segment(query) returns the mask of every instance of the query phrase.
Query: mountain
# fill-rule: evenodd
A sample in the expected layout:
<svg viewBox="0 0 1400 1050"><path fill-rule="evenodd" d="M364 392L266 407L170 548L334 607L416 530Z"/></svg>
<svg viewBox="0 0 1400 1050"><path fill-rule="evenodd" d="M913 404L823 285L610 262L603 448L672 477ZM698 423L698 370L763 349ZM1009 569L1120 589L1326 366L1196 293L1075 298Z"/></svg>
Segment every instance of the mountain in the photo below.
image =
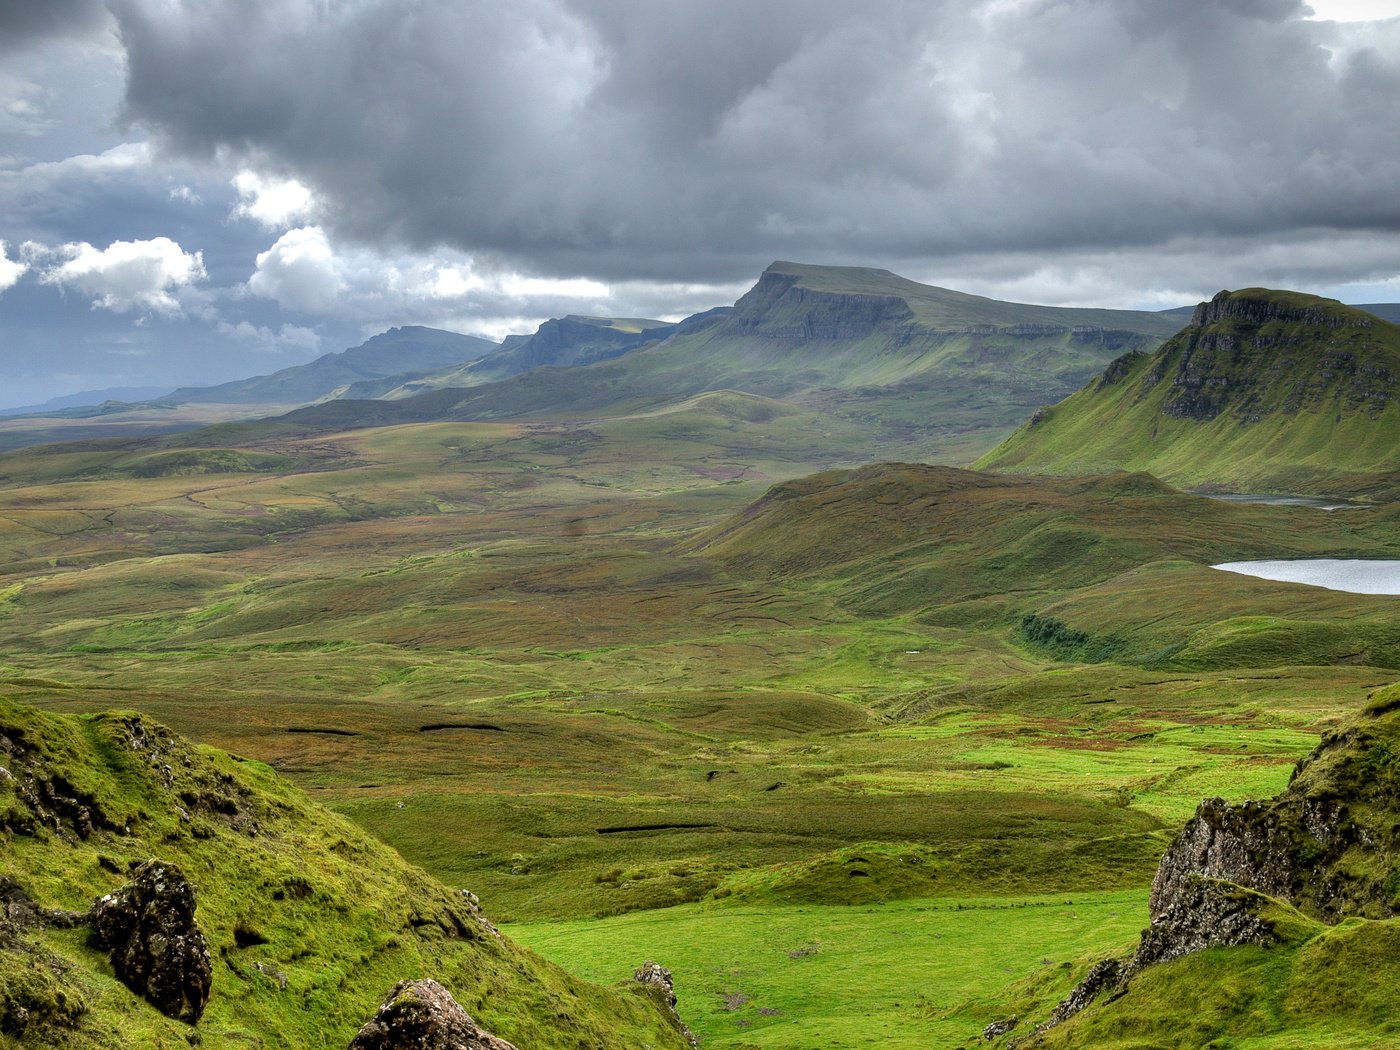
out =
<svg viewBox="0 0 1400 1050"><path fill-rule="evenodd" d="M287 419L299 426L345 427L358 417L375 423L592 416L650 409L707 391L730 389L803 404L860 424L871 437L859 454L870 459L884 445L919 454L955 441L981 447L1050 395L1068 394L1117 354L1130 349L1151 349L1178 327L1171 318L1145 312L1069 309L1006 303L913 282L884 270L779 263L772 264L730 311L715 311L683 322L659 342L650 341L656 329L640 333L649 341L610 360L568 369L547 367L467 389L445 388L404 398L389 405L347 401L298 411Z"/></svg>
<svg viewBox="0 0 1400 1050"><path fill-rule="evenodd" d="M479 358L496 349L498 345L482 338L418 326L404 326L376 335L357 347L321 356L308 364L288 367L274 373L207 387L179 388L168 399L180 403L215 403L283 405L308 403L328 397L351 384L393 376L430 372Z"/></svg>
<svg viewBox="0 0 1400 1050"><path fill-rule="evenodd" d="M1175 484L1238 491L1339 494L1373 492L1396 467L1400 441L1400 328L1363 310L1302 293L1256 289L1222 293L1197 307L1189 324L1153 353L1129 353L1117 359L1097 378L1064 402L1036 412L1027 423L977 464L983 469L1077 475L1123 470L1148 471Z"/></svg>
<svg viewBox="0 0 1400 1050"><path fill-rule="evenodd" d="M102 405L106 403L129 403L156 399L171 393L171 387L137 387L127 386L85 391L53 398L41 404L0 409L0 417L42 414L77 408Z"/></svg>
<svg viewBox="0 0 1400 1050"><path fill-rule="evenodd" d="M395 399L446 387L470 387L503 379L541 367L572 367L613 358L642 345L663 338L676 329L676 325L648 319L569 316L544 322L532 336L508 336L497 349L475 360L443 370L409 378L400 375L352 384L340 396L353 399L374 398Z"/></svg>
<svg viewBox="0 0 1400 1050"><path fill-rule="evenodd" d="M6 857L0 882L0 1040L6 1047L67 1048L228 1046L345 1047L397 981L434 977L488 1030L520 1047L651 1046L681 1050L689 1045L649 990L634 982L628 990L588 985L516 946L487 921L474 896L439 884L354 824L323 809L264 765L189 743L147 718L130 712L57 717L0 697L0 829Z"/></svg>

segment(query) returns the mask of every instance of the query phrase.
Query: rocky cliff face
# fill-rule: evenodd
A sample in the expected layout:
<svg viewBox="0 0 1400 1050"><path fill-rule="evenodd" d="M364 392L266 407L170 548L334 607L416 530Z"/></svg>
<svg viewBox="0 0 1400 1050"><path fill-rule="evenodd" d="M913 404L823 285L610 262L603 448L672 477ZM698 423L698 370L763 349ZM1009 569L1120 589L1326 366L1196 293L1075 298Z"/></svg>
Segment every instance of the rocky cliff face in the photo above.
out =
<svg viewBox="0 0 1400 1050"><path fill-rule="evenodd" d="M1174 418L1208 421L1228 410L1246 421L1255 421L1271 411L1315 410L1333 396L1351 410L1363 405L1376 413L1393 398L1396 376L1390 368L1371 361L1363 346L1355 345L1355 334L1374 327L1374 319L1359 311L1346 309L1328 300L1298 299L1260 290L1222 293L1195 308L1191 324L1164 348L1160 363L1144 380L1144 392L1170 375L1171 387L1161 411Z"/></svg>

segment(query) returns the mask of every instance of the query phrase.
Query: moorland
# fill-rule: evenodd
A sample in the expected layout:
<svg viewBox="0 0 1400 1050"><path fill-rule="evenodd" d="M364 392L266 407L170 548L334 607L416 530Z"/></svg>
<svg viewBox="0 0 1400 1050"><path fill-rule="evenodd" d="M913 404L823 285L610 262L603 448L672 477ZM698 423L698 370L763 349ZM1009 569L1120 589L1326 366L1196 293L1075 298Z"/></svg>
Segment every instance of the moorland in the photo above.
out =
<svg viewBox="0 0 1400 1050"><path fill-rule="evenodd" d="M649 957L674 970L682 1015L708 1048L968 1045L1007 1013L1043 1017L1097 959L1135 943L1159 857L1202 798L1265 799L1286 789L1295 763L1400 675L1393 597L1342 593L1216 572L1218 561L1317 556L1400 558L1399 509L1379 499L1343 511L1216 500L1127 469L1067 478L966 469L1043 403L1068 395L1127 351L1135 370L1184 320L1017 307L916 287L882 272L782 266L731 311L605 355L454 387L417 374L376 401L336 395L270 420L229 422L183 433L38 445L0 454L0 693L50 714L132 709L190 738L264 765L330 810L447 886L471 889L508 936L586 980L612 985ZM1374 1046L1376 994L1350 1012L1280 993L1238 1046L1292 1047L1325 1030L1329 1046ZM1154 1010L1207 968L1225 990L1245 972L1215 950L1165 981ZM1199 1045L1241 1030L1238 1012L1208 1009L1179 1045ZM91 876L69 891L51 852L38 882L69 907L98 884ZM296 975L297 937L264 938L266 963Z"/></svg>

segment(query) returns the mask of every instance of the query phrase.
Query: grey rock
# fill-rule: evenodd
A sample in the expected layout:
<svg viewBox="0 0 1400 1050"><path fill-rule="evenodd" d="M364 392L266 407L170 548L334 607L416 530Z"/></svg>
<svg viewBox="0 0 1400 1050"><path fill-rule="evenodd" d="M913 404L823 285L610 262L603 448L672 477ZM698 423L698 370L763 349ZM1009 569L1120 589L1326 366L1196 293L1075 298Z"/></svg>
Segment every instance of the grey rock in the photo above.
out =
<svg viewBox="0 0 1400 1050"><path fill-rule="evenodd" d="M350 1050L517 1050L512 1044L493 1035L480 1027L442 985L430 978L399 982L390 992L373 1019L363 1026L350 1044Z"/></svg>
<svg viewBox="0 0 1400 1050"><path fill-rule="evenodd" d="M657 962L648 960L634 972L634 979L641 984L663 1010L676 1028L692 1047L698 1046L698 1041L679 1014L672 972Z"/></svg>

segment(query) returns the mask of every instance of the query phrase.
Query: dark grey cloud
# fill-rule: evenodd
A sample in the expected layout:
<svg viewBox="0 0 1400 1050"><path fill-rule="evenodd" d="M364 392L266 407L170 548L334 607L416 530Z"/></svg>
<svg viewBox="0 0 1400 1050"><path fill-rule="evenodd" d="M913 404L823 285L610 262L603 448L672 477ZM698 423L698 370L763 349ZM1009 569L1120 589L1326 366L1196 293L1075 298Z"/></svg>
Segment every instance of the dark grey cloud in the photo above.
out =
<svg viewBox="0 0 1400 1050"><path fill-rule="evenodd" d="M1370 25L1364 37L1312 20L1299 0L989 0L983 3L825 0L754 2L574 0L365 2L327 5L311 0L240 0L222 3L116 0L114 7L129 62L125 115L180 155L228 157L314 186L332 232L371 243L427 248L441 244L542 272L613 278L736 279L773 256L878 261L1005 251L1147 247L1181 236L1267 237L1298 228L1400 232L1400 21Z"/></svg>
<svg viewBox="0 0 1400 1050"><path fill-rule="evenodd" d="M37 42L56 38L89 37L97 35L107 27L109 19L103 0L0 0L0 53L17 51L31 47Z"/></svg>

